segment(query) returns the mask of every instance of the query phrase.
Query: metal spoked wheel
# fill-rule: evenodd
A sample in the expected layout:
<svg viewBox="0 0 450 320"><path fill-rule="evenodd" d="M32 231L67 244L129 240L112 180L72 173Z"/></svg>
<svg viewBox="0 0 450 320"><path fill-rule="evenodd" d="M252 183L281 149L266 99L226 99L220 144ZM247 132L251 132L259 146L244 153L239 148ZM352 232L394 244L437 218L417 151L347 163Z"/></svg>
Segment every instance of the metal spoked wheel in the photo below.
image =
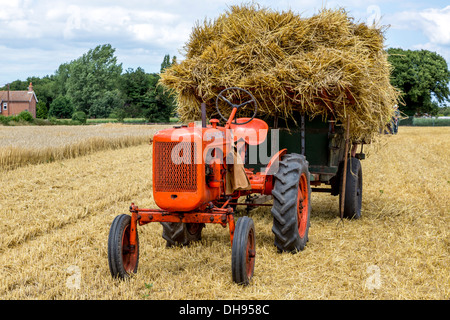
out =
<svg viewBox="0 0 450 320"><path fill-rule="evenodd" d="M232 253L232 278L234 282L244 285L248 285L254 273L255 259L256 252L255 249L255 231L253 219L245 216L237 220L233 238Z"/></svg>
<svg viewBox="0 0 450 320"><path fill-rule="evenodd" d="M108 241L108 259L110 271L113 278L118 278L123 279L127 278L132 274L137 272L139 257L139 241L136 229L136 246L130 246L131 216L124 214L115 217L111 226Z"/></svg>

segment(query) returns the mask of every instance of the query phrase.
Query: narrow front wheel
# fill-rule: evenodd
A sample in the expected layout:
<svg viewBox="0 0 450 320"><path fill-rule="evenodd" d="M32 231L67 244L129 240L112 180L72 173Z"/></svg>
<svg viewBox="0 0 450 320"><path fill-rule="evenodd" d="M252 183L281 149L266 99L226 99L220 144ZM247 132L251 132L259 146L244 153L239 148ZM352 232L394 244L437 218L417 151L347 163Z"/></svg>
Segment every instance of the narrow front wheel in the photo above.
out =
<svg viewBox="0 0 450 320"><path fill-rule="evenodd" d="M136 234L136 245L131 245L130 240L132 229L137 227L131 225L131 216L124 214L118 216L114 219L110 229L108 241L108 259L110 271L113 278L118 278L123 279L127 278L132 274L137 272L139 257L139 242L137 230L135 230Z"/></svg>
<svg viewBox="0 0 450 320"><path fill-rule="evenodd" d="M247 216L241 218L237 221L233 237L232 252L232 275L233 281L239 284L248 285L254 273L255 257L255 229L253 220Z"/></svg>

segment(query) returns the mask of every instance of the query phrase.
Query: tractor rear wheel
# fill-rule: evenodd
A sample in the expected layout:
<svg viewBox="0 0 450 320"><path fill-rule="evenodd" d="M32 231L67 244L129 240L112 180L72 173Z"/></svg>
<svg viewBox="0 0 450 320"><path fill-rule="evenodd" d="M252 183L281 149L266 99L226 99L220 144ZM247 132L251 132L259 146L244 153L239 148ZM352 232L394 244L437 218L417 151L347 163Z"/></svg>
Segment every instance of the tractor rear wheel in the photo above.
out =
<svg viewBox="0 0 450 320"><path fill-rule="evenodd" d="M232 247L232 277L233 281L239 284L248 285L254 273L255 257L255 229L253 220L246 216L245 216L238 219L234 232Z"/></svg>
<svg viewBox="0 0 450 320"><path fill-rule="evenodd" d="M162 237L167 241L166 245L167 247L178 246L183 246L188 245L192 242L201 240L201 234L202 230L205 225L201 223L187 223L165 222L161 222L163 229Z"/></svg>
<svg viewBox="0 0 450 320"><path fill-rule="evenodd" d="M303 155L295 154L286 154L279 163L279 170L274 176L274 186L272 191L273 201L272 211L273 219L273 225L272 230L275 235L275 244L279 252L290 252L294 253L303 250L308 240L308 233L310 224L311 196L310 181L308 163Z"/></svg>
<svg viewBox="0 0 450 320"><path fill-rule="evenodd" d="M343 213L343 217L349 219L358 219L361 217L362 195L362 170L360 160L353 157L348 160L347 166L347 178L346 180L345 195ZM343 186L343 169L342 171L340 176L339 209L341 213L341 202ZM343 168L343 162L341 167Z"/></svg>
<svg viewBox="0 0 450 320"><path fill-rule="evenodd" d="M129 277L132 273L136 273L137 271L139 259L139 241L136 229L136 246L130 246L131 216L124 214L117 216L113 221L110 230L108 240L108 259L110 271L113 278L117 278L124 279Z"/></svg>

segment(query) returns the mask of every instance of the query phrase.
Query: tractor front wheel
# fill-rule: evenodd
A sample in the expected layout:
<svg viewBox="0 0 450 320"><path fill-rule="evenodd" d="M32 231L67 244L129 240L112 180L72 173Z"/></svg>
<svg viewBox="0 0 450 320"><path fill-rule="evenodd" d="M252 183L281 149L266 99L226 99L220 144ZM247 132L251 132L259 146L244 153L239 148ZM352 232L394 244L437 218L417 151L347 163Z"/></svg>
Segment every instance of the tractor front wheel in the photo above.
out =
<svg viewBox="0 0 450 320"><path fill-rule="evenodd" d="M255 262L255 229L253 220L246 216L245 216L238 219L234 232L232 247L232 277L233 281L239 284L248 285L253 275Z"/></svg>
<svg viewBox="0 0 450 320"><path fill-rule="evenodd" d="M110 271L113 278L117 278L124 279L129 277L132 273L136 273L137 271L139 259L139 241L137 231L136 229L136 245L134 246L130 245L130 237L132 225L131 224L131 216L124 214L118 216L114 219L110 229L108 241L108 259Z"/></svg>

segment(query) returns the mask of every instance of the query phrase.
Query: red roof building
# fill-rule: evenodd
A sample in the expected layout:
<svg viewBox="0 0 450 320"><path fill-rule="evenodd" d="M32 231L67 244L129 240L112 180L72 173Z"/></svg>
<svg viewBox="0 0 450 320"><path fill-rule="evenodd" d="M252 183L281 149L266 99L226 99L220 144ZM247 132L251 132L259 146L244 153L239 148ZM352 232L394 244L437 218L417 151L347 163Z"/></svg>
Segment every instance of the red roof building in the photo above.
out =
<svg viewBox="0 0 450 320"><path fill-rule="evenodd" d="M36 105L38 101L33 89L31 81L27 91L0 91L0 105L1 109L0 111L0 115L7 116L16 115L24 111L29 111L35 119L36 117Z"/></svg>

